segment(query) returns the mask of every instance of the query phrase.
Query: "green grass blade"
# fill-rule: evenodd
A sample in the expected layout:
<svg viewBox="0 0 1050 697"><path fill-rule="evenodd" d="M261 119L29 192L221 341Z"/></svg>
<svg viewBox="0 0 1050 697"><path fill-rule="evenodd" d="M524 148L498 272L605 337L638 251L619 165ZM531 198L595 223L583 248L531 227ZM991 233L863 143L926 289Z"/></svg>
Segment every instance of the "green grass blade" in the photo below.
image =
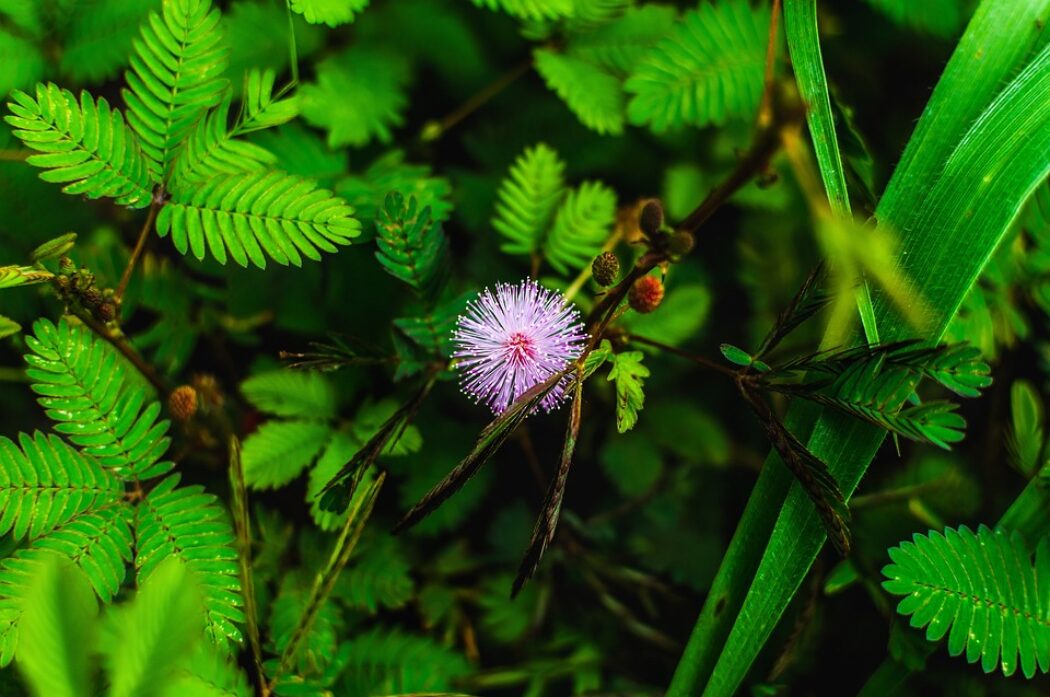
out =
<svg viewBox="0 0 1050 697"><path fill-rule="evenodd" d="M819 40L816 7L816 0L786 0L784 6L785 30L797 84L807 110L807 121L817 161L832 213L838 219L853 220L844 168L837 137ZM865 334L870 343L877 343L879 338L869 284L865 281L857 290L857 304Z"/></svg>
<svg viewBox="0 0 1050 697"><path fill-rule="evenodd" d="M1050 0L1028 3L1002 3L985 0L977 11L937 87L877 212L880 222L901 232L901 267L935 313L930 319L930 339L939 337L1028 194L1048 175L1045 154L1050 146L1050 104L1046 100L1050 56L1043 49L1022 73L1025 57L1040 51L1040 30L1050 14ZM810 566L825 538L813 505L772 455L757 483L668 691L668 696L704 694L725 696L735 691ZM787 423L815 454L830 463L844 493L851 494L883 439L883 432L849 418L804 407L790 411ZM880 298L874 306L884 342L904 337L909 325Z"/></svg>

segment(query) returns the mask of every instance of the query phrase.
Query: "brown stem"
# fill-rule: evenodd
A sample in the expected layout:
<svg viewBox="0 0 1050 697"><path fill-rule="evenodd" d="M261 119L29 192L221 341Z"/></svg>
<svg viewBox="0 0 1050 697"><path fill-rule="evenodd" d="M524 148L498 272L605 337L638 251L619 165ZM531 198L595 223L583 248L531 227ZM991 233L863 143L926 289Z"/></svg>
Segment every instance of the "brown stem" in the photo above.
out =
<svg viewBox="0 0 1050 697"><path fill-rule="evenodd" d="M33 154L31 150L0 150L0 161L13 161L17 162L26 160L29 156Z"/></svg>
<svg viewBox="0 0 1050 697"><path fill-rule="evenodd" d="M151 205L145 222L140 232L131 256L126 266L116 290L114 299L119 307L134 269L141 254L144 248L145 243L151 231L159 206L155 201Z"/></svg>
<svg viewBox="0 0 1050 697"><path fill-rule="evenodd" d="M773 121L772 99L774 86L776 56L777 52L778 19L780 14L781 0L774 0L773 3L767 48L763 91L758 114L758 124L760 128L769 127Z"/></svg>
<svg viewBox="0 0 1050 697"><path fill-rule="evenodd" d="M755 176L766 168L770 159L780 145L779 125L775 122L767 128L761 130L753 146L726 179L705 198L678 226L678 231L693 233L719 208L734 194Z"/></svg>
<svg viewBox="0 0 1050 697"><path fill-rule="evenodd" d="M163 399L170 392L167 384L151 365L146 362L142 357L131 345L123 334L117 334L107 327L86 313L76 315L84 324L118 350L154 387Z"/></svg>
<svg viewBox="0 0 1050 697"><path fill-rule="evenodd" d="M435 140L469 116L505 89L528 71L532 65L532 59L531 55L497 78L470 97L455 109L437 122L435 126L428 130L426 140Z"/></svg>
<svg viewBox="0 0 1050 697"><path fill-rule="evenodd" d="M726 375L735 379L738 372L730 368L703 356L687 352L670 345L642 336L634 334L626 334L625 338L629 341L650 346L675 355Z"/></svg>

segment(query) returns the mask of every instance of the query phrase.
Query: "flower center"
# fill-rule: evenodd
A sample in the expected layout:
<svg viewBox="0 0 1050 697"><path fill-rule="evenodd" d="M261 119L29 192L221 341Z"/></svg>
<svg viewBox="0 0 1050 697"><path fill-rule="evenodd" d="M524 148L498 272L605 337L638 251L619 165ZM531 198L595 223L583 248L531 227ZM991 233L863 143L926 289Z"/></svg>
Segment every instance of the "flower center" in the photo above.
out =
<svg viewBox="0 0 1050 697"><path fill-rule="evenodd" d="M519 331L510 335L506 341L505 346L508 354L508 358L514 365L521 365L534 360L536 353L536 348L532 339L524 333Z"/></svg>

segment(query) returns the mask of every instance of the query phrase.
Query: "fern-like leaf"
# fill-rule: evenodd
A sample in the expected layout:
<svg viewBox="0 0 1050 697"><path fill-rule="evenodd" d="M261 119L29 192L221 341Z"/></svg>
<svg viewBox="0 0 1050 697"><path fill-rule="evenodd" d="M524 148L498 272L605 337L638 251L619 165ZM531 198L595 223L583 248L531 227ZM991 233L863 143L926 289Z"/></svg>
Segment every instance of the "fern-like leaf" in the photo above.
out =
<svg viewBox="0 0 1050 697"><path fill-rule="evenodd" d="M178 487L180 477L176 474L165 479L149 493L138 507L135 532L137 544L135 562L139 582L146 580L165 559L175 557L184 562L200 584L207 613L207 630L212 639L220 643L226 638L240 642L243 636L236 624L244 621L240 588L238 558L234 543L234 535L227 515L215 496L204 492L201 486Z"/></svg>
<svg viewBox="0 0 1050 697"><path fill-rule="evenodd" d="M508 240L500 246L503 251L512 254L532 255L540 251L553 216L564 195L564 184L563 180L564 164L554 150L545 144L541 143L527 149L517 159L500 186L493 227Z"/></svg>
<svg viewBox="0 0 1050 697"><path fill-rule="evenodd" d="M514 17L527 20L545 20L572 17L576 11L574 0L471 0L476 6L494 10L501 10Z"/></svg>
<svg viewBox="0 0 1050 697"><path fill-rule="evenodd" d="M256 144L234 138L227 125L231 97L227 96L219 106L197 122L187 135L174 166L172 180L172 188L188 188L220 175L272 169L278 159L273 154Z"/></svg>
<svg viewBox="0 0 1050 697"><path fill-rule="evenodd" d="M550 89L554 91L585 126L601 134L620 135L623 131L625 116L625 100L620 80L600 67L584 60L547 49L536 49L533 54L535 67Z"/></svg>
<svg viewBox="0 0 1050 697"><path fill-rule="evenodd" d="M413 597L414 585L411 574L411 567L397 539L388 535L362 540L351 563L340 576L333 590L333 596L351 607L362 609L374 614L381 607L396 609L402 607Z"/></svg>
<svg viewBox="0 0 1050 697"><path fill-rule="evenodd" d="M999 668L1008 677L1020 667L1023 674L1030 679L1039 670L1045 673L1050 669L1050 598L1045 590L1050 581L1050 540L1040 542L1033 567L1029 550L1020 535L981 526L976 534L964 525L957 530L948 527L943 533L932 531L927 535L915 534L912 539L888 550L892 563L883 568L883 587L892 594L904 596L897 608L900 614L911 617L911 626L926 627L926 638L936 642L947 636L948 652L953 656L965 655L969 663L980 663L987 674Z"/></svg>
<svg viewBox="0 0 1050 697"><path fill-rule="evenodd" d="M32 40L0 28L0 65L5 66L0 73L0 94L6 94L16 89L28 88L43 77L47 63L41 50Z"/></svg>
<svg viewBox="0 0 1050 697"><path fill-rule="evenodd" d="M572 36L567 47L568 55L585 60L621 78L626 78L654 46L668 34L674 25L676 14L675 8L662 5L646 5L641 7L631 8L619 19L590 31Z"/></svg>
<svg viewBox="0 0 1050 697"><path fill-rule="evenodd" d="M83 326L75 326L63 318L57 326L45 318L34 323L34 335L26 339L31 352L24 355L29 367L26 374L33 380L32 389L40 396L38 400L56 424L55 430L68 436L71 441L121 477L145 479L167 473L174 465L169 461L161 461L171 440L166 435L170 422L158 419L161 407L159 402L148 399L147 388L129 383L125 366L114 349Z"/></svg>
<svg viewBox="0 0 1050 697"><path fill-rule="evenodd" d="M426 637L407 634L400 631L376 627L358 635L340 648L340 656L346 656L347 664L345 671L347 678L343 683L346 697L367 697L371 695L401 693L443 693L453 690L455 679L469 673L471 668L464 657Z"/></svg>
<svg viewBox="0 0 1050 697"><path fill-rule="evenodd" d="M448 266L448 252L446 238L439 224L431 221L429 208L419 209L416 199L412 197L406 202L401 193L394 191L387 196L384 208L377 217L376 257L387 272L404 282L425 297L432 298L442 286Z"/></svg>
<svg viewBox="0 0 1050 697"><path fill-rule="evenodd" d="M177 250L184 255L188 250L199 260L207 253L224 265L230 255L238 265L247 266L249 261L259 268L265 268L267 255L279 264L301 266L303 256L313 260L320 260L320 251L335 252L338 245L348 245L360 232L360 223L352 217L353 209L326 189L317 188L314 182L278 172L254 172L214 177L198 187L180 187L172 191L172 199L162 208L157 220L157 230L162 237L170 234Z"/></svg>
<svg viewBox="0 0 1050 697"><path fill-rule="evenodd" d="M336 409L336 392L330 381L323 376L314 372L302 372L283 370L275 370L252 376L241 384L241 392L250 403L262 411L276 416L322 419L334 417Z"/></svg>
<svg viewBox="0 0 1050 697"><path fill-rule="evenodd" d="M82 92L79 100L69 91L52 84L39 84L34 97L20 91L14 92L8 105L11 115L4 118L15 129L14 134L29 147L42 153L26 158L29 164L46 169L39 176L45 181L62 184L65 193L93 198L110 197L124 205L139 208L150 205L152 188L147 160L118 110L111 108L105 99L94 100L87 92Z"/></svg>
<svg viewBox="0 0 1050 697"><path fill-rule="evenodd" d="M628 106L628 115L632 123L639 125L649 124L657 132L686 125L699 126L722 123L731 117L747 117L756 110L761 94L770 12L767 4L754 5L747 0L718 0L712 3L703 2L698 9L686 14L670 36L659 43L636 68L624 88L634 95Z"/></svg>
<svg viewBox="0 0 1050 697"><path fill-rule="evenodd" d="M63 73L78 83L97 83L115 76L125 64L134 39L138 34L141 23L146 19L148 12L159 4L156 0L94 0L89 3L77 3L73 5L62 47L60 64Z"/></svg>
<svg viewBox="0 0 1050 697"><path fill-rule="evenodd" d="M273 70L260 70L254 67L246 75L243 97L242 113L234 130L237 135L279 126L295 118L299 112L299 100L297 95L281 99L279 94L275 96L273 92L276 75Z"/></svg>
<svg viewBox="0 0 1050 697"><path fill-rule="evenodd" d="M644 407L644 379L650 375L650 370L641 363L644 355L641 351L628 351L614 355L612 368L607 376L608 380L615 383L617 400L616 405L616 419L618 433L624 433L633 428L637 422L639 411Z"/></svg>
<svg viewBox="0 0 1050 697"><path fill-rule="evenodd" d="M54 552L31 547L19 550L12 555L0 561L0 667L7 666L13 658L19 642L20 623L23 616L27 601L31 599L31 592L34 584L48 564L54 564L56 559Z"/></svg>
<svg viewBox="0 0 1050 697"><path fill-rule="evenodd" d="M125 580L126 562L131 561L132 537L129 522L133 516L128 504L117 504L79 515L53 530L48 534L34 542L33 547L53 551L63 555L80 567L103 602L111 602Z"/></svg>
<svg viewBox="0 0 1050 697"><path fill-rule="evenodd" d="M616 216L616 196L614 191L600 182L589 181L570 191L558 210L552 227L543 247L545 257L556 270L563 274L588 266L599 252L609 236Z"/></svg>
<svg viewBox="0 0 1050 697"><path fill-rule="evenodd" d="M18 446L8 438L0 437L0 534L11 533L15 539L39 537L83 512L102 507L118 500L123 494L123 488L119 480L92 458L80 453L58 437L37 432L32 437L20 433Z"/></svg>
<svg viewBox="0 0 1050 697"><path fill-rule="evenodd" d="M297 419L284 421L269 421L244 441L242 457L246 485L258 489L283 487L294 479L320 454L331 435L332 429L326 422L307 419Z"/></svg>
<svg viewBox="0 0 1050 697"><path fill-rule="evenodd" d="M336 653L337 642L344 626L340 607L329 599L325 599L301 641L296 656L295 667L300 674L315 675L323 672ZM270 619L271 632L275 653L281 654L291 641L310 600L313 579L303 572L284 575L278 594L273 604Z"/></svg>
<svg viewBox="0 0 1050 697"><path fill-rule="evenodd" d="M219 103L229 84L223 76L227 62L219 11L211 8L209 0L169 0L163 3L162 14L152 12L142 27L140 38L135 40L130 69L125 74L127 87L122 91L128 111L128 120L150 162L150 169L155 180L166 179L181 143L194 125L208 109Z"/></svg>
<svg viewBox="0 0 1050 697"><path fill-rule="evenodd" d="M334 27L354 21L355 13L359 13L367 7L370 0L290 0L289 5L292 11L302 15L306 21L312 24L325 24Z"/></svg>

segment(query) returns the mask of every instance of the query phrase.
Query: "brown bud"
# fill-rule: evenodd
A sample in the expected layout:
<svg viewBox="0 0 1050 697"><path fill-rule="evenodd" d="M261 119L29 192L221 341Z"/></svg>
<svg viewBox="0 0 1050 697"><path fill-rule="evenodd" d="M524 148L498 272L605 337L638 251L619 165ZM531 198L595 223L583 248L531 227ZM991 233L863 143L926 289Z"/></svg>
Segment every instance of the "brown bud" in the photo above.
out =
<svg viewBox="0 0 1050 697"><path fill-rule="evenodd" d="M102 302L93 309L93 313L98 320L103 323L107 323L116 319L116 306L111 302Z"/></svg>
<svg viewBox="0 0 1050 697"><path fill-rule="evenodd" d="M171 393L168 400L168 407L174 419L183 422L189 421L195 414L198 408L198 398L196 390L192 387L188 385L183 385L174 389Z"/></svg>
<svg viewBox="0 0 1050 697"><path fill-rule="evenodd" d="M668 250L672 256L677 257L684 256L691 252L695 245L695 239L692 233L681 231L683 232L677 232L670 236L668 244Z"/></svg>
<svg viewBox="0 0 1050 697"><path fill-rule="evenodd" d="M660 305L664 295L664 287L662 282L657 276L644 276L636 281L632 286L629 292L628 297L630 307L640 313L650 313Z"/></svg>
<svg viewBox="0 0 1050 697"><path fill-rule="evenodd" d="M663 207L660 201L656 199L651 199L646 201L641 210L639 216L639 226L644 233L651 237L655 235L663 225L664 221L664 212Z"/></svg>
<svg viewBox="0 0 1050 697"><path fill-rule="evenodd" d="M91 286L84 290L81 297L84 304L91 307L95 307L102 303L103 299L103 293L95 286Z"/></svg>
<svg viewBox="0 0 1050 697"><path fill-rule="evenodd" d="M610 286L616 282L620 273L620 263L618 258L612 251L605 251L595 257L592 263L592 274L597 284L604 287Z"/></svg>

